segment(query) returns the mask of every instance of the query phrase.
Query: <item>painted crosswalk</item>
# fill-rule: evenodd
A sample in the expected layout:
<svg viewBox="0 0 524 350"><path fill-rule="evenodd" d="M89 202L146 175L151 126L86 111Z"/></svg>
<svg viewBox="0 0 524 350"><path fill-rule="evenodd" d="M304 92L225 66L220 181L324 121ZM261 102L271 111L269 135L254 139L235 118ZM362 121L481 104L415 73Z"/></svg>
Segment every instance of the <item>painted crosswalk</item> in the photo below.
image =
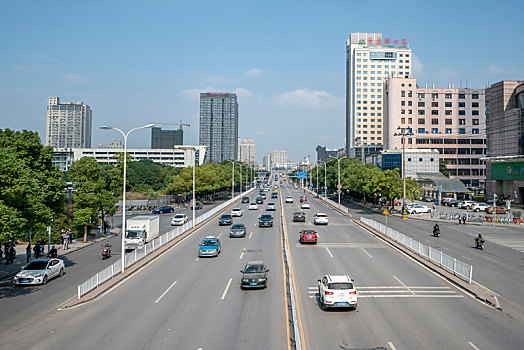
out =
<svg viewBox="0 0 524 350"><path fill-rule="evenodd" d="M522 235L512 235L504 234L503 238L500 236L485 235L483 236L486 240L486 249L489 243L495 243L518 251L524 253L524 239Z"/></svg>
<svg viewBox="0 0 524 350"><path fill-rule="evenodd" d="M364 248L385 248L384 244L378 243L344 243L340 242L342 243L317 243L316 245L312 246L307 246L307 248L313 247L322 248L359 248L357 249ZM296 247L303 247L305 246L298 243L297 242Z"/></svg>
<svg viewBox="0 0 524 350"><path fill-rule="evenodd" d="M464 296L458 294L449 287L433 286L362 286L357 288L358 298L461 298ZM310 299L317 298L318 292L318 286L310 286L308 289L308 296Z"/></svg>

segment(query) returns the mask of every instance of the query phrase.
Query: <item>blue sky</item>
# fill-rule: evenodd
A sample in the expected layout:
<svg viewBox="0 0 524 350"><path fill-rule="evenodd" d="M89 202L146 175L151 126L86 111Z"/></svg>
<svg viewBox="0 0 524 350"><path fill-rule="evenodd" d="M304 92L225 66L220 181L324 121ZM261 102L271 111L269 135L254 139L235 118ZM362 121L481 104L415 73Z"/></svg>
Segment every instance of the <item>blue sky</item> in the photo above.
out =
<svg viewBox="0 0 524 350"><path fill-rule="evenodd" d="M345 41L351 32L382 31L384 38L407 39L417 59L414 72L419 84L432 83L443 87L449 84L481 88L503 79L524 80L523 12L524 2L520 1L388 1L197 1L25 1L0 1L0 128L36 130L45 139L45 110L49 96L59 96L62 101L84 101L93 109L93 147L119 137L116 132L99 130L98 126L107 124L125 129L157 121L190 123L192 127L185 129L185 144L197 144L198 137L199 92L237 92L239 103L239 137L255 139L257 160L272 149L287 149L289 159L299 160L307 154L314 158L316 144L332 147L343 147L345 123ZM149 131L138 131L128 138L129 147L150 147Z"/></svg>

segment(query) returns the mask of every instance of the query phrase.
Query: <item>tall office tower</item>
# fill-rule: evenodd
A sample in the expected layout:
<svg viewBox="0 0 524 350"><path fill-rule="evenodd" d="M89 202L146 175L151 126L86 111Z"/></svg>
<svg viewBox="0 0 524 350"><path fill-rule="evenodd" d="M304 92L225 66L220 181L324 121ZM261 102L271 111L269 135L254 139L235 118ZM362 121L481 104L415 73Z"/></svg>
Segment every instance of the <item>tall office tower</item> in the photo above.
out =
<svg viewBox="0 0 524 350"><path fill-rule="evenodd" d="M285 168L287 165L287 151L283 150L275 150L271 152L271 158L270 156L271 162L271 168Z"/></svg>
<svg viewBox="0 0 524 350"><path fill-rule="evenodd" d="M271 153L266 153L263 158L263 165L266 170L269 171L271 170Z"/></svg>
<svg viewBox="0 0 524 350"><path fill-rule="evenodd" d="M367 145L381 145L383 141L383 115L382 100L384 79L388 77L410 77L412 69L412 56L411 51L405 39L401 41L382 38L382 33L351 33L346 43L346 156L350 154L352 148L356 146L355 138Z"/></svg>
<svg viewBox="0 0 524 350"><path fill-rule="evenodd" d="M255 162L255 144L253 140L251 139L245 139L240 143L239 148L239 158L241 162L248 164L254 164Z"/></svg>
<svg viewBox="0 0 524 350"><path fill-rule="evenodd" d="M163 130L159 127L152 127L151 130L151 149L172 149L176 145L183 145L183 129L169 130Z"/></svg>
<svg viewBox="0 0 524 350"><path fill-rule="evenodd" d="M60 103L59 97L49 97L46 116L46 145L58 148L91 148L92 118L92 112L89 106L81 102L74 103L70 102Z"/></svg>
<svg viewBox="0 0 524 350"><path fill-rule="evenodd" d="M220 163L226 159L233 160L237 160L238 136L238 108L237 95L232 93L200 93L200 119L199 144L207 147L206 158L206 162Z"/></svg>

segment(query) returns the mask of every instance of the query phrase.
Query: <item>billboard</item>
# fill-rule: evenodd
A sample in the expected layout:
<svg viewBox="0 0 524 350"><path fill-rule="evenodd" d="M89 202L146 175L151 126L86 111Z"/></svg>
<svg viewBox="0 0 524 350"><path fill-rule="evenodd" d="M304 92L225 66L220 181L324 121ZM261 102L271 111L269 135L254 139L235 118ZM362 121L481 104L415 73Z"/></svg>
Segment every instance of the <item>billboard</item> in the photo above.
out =
<svg viewBox="0 0 524 350"><path fill-rule="evenodd" d="M307 179L307 172L297 172L297 179Z"/></svg>

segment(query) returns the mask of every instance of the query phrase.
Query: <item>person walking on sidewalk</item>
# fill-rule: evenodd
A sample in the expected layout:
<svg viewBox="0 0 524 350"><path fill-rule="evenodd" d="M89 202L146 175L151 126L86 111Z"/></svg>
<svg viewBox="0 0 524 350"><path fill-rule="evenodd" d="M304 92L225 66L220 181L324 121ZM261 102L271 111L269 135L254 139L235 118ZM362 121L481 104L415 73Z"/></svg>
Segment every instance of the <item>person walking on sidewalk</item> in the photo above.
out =
<svg viewBox="0 0 524 350"><path fill-rule="evenodd" d="M67 232L68 239L68 243L72 243L73 237L73 232L71 228L69 228Z"/></svg>
<svg viewBox="0 0 524 350"><path fill-rule="evenodd" d="M62 235L61 235L63 246L63 250L67 250L68 248L68 237L67 232L64 228L62 231Z"/></svg>
<svg viewBox="0 0 524 350"><path fill-rule="evenodd" d="M31 245L29 242L26 248L26 263L29 263L31 260Z"/></svg>
<svg viewBox="0 0 524 350"><path fill-rule="evenodd" d="M40 256L41 250L40 246L40 242L37 242L34 247L33 249L34 253L35 259L38 259Z"/></svg>

